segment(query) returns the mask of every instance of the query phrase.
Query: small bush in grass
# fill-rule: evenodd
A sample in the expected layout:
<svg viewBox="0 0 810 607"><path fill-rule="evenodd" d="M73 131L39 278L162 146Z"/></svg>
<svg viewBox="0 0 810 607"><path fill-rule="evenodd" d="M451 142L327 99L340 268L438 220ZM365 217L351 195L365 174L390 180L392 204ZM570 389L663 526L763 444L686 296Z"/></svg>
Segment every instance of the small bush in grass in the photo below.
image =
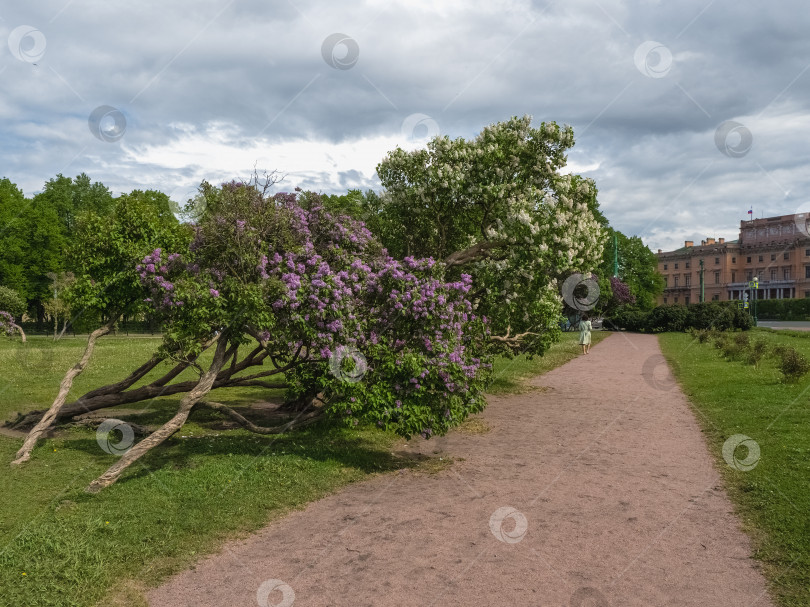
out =
<svg viewBox="0 0 810 607"><path fill-rule="evenodd" d="M766 341L762 340L756 340L751 346L747 354L747 362L752 365L758 367L761 360L768 350L768 345Z"/></svg>
<svg viewBox="0 0 810 607"><path fill-rule="evenodd" d="M692 337L702 344L707 342L711 337L711 331L706 329L697 329L693 328L689 331Z"/></svg>
<svg viewBox="0 0 810 607"><path fill-rule="evenodd" d="M810 362L794 348L790 347L786 347L781 350L780 361L778 366L783 375L783 379L785 383L795 383L810 371Z"/></svg>
<svg viewBox="0 0 810 607"><path fill-rule="evenodd" d="M748 333L741 332L734 335L733 339L734 343L742 349L747 349L750 345L750 339Z"/></svg>
<svg viewBox="0 0 810 607"><path fill-rule="evenodd" d="M726 339L723 343L721 350L725 357L730 360L739 360L745 353L746 347L742 345L733 339Z"/></svg>

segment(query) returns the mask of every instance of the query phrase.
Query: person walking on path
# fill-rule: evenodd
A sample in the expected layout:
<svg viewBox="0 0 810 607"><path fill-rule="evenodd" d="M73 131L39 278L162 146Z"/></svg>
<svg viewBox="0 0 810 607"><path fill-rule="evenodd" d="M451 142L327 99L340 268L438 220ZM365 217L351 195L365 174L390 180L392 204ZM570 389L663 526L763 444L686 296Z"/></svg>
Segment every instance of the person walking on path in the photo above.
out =
<svg viewBox="0 0 810 607"><path fill-rule="evenodd" d="M584 314L579 323L579 343L582 347L583 354L588 354L590 349L591 341L591 332L592 326L587 314Z"/></svg>

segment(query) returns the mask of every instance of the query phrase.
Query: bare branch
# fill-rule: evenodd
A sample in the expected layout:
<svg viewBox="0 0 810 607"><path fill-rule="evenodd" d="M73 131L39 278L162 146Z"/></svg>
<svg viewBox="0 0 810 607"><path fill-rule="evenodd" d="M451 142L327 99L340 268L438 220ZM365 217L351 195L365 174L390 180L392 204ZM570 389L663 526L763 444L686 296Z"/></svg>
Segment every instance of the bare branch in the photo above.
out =
<svg viewBox="0 0 810 607"><path fill-rule="evenodd" d="M470 263L484 259L492 256L496 250L506 247L509 243L506 241L489 241L478 243L464 250L455 252L445 258L444 263L449 267L464 265Z"/></svg>
<svg viewBox="0 0 810 607"><path fill-rule="evenodd" d="M200 401L197 406L209 408L218 411L227 415L246 429L252 432L265 435L276 434L281 434L290 430L300 428L311 424L322 418L324 413L324 409L319 408L306 414L303 414L284 424L272 427L267 427L259 426L252 422L230 407L220 403L208 401Z"/></svg>

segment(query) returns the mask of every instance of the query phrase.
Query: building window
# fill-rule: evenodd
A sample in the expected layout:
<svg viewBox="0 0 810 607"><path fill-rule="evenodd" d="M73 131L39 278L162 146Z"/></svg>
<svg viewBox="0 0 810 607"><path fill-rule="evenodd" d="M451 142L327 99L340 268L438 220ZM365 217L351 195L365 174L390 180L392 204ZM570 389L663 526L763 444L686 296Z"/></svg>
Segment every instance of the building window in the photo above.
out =
<svg viewBox="0 0 810 607"><path fill-rule="evenodd" d="M786 280L790 280L790 268L783 268L783 279Z"/></svg>
<svg viewBox="0 0 810 607"><path fill-rule="evenodd" d="M805 278L810 278L810 266L805 266Z"/></svg>
<svg viewBox="0 0 810 607"><path fill-rule="evenodd" d="M720 263L720 257L715 257L715 265L721 264Z"/></svg>
<svg viewBox="0 0 810 607"><path fill-rule="evenodd" d="M790 252L785 252L783 255L783 259L785 260L789 260L790 256Z"/></svg>
<svg viewBox="0 0 810 607"><path fill-rule="evenodd" d="M809 248L805 250L805 256L810 256L810 248Z"/></svg>
<svg viewBox="0 0 810 607"><path fill-rule="evenodd" d="M678 269L679 268L679 264L677 263L674 264L674 269Z"/></svg>
<svg viewBox="0 0 810 607"><path fill-rule="evenodd" d="M804 297L806 298L810 298L810 290L805 290L804 293Z"/></svg>
<svg viewBox="0 0 810 607"><path fill-rule="evenodd" d="M664 282L664 286L665 288L668 287L669 282L668 280L669 276L668 275L664 275L666 276L663 276Z"/></svg>
<svg viewBox="0 0 810 607"><path fill-rule="evenodd" d="M771 254L771 261L775 261L776 258L776 254Z"/></svg>
<svg viewBox="0 0 810 607"><path fill-rule="evenodd" d="M719 301L720 297L719 293L714 293L712 297L712 301Z"/></svg>
<svg viewBox="0 0 810 607"><path fill-rule="evenodd" d="M758 258L758 260L759 262L763 262L763 255L759 255Z"/></svg>
<svg viewBox="0 0 810 607"><path fill-rule="evenodd" d="M663 266L663 269L666 270L668 269L668 264L665 263Z"/></svg>
<svg viewBox="0 0 810 607"><path fill-rule="evenodd" d="M684 298L684 304L687 305L690 303L690 296L688 295L687 294Z"/></svg>
<svg viewBox="0 0 810 607"><path fill-rule="evenodd" d="M674 287L678 287L679 285L679 276L675 275L674 278ZM810 271L810 267L808 267L808 271Z"/></svg>
<svg viewBox="0 0 810 607"><path fill-rule="evenodd" d="M684 284L687 288L688 287L691 285L691 274L685 274L684 277Z"/></svg>
<svg viewBox="0 0 810 607"><path fill-rule="evenodd" d="M731 281L732 283L736 282L736 273L737 272L733 271L731 273Z"/></svg>
<svg viewBox="0 0 810 607"><path fill-rule="evenodd" d="M775 281L777 277L777 273L776 269L771 269L771 280L774 281Z"/></svg>
<svg viewBox="0 0 810 607"><path fill-rule="evenodd" d="M747 258L747 263L751 263L752 259L751 255L750 257L749 255Z"/></svg>
<svg viewBox="0 0 810 607"><path fill-rule="evenodd" d="M675 296L674 299L674 303L678 303L679 298L677 297L679 296Z"/></svg>
<svg viewBox="0 0 810 607"><path fill-rule="evenodd" d="M732 257L732 263L735 264L736 264L736 257Z"/></svg>
<svg viewBox="0 0 810 607"><path fill-rule="evenodd" d="M715 272L714 275L715 280L715 284L719 284L720 282L720 272Z"/></svg>
<svg viewBox="0 0 810 607"><path fill-rule="evenodd" d="M688 269L690 268L690 263L691 262L687 261L685 263L685 268Z"/></svg>
<svg viewBox="0 0 810 607"><path fill-rule="evenodd" d="M667 297L664 297L663 299L663 303L666 304L667 304ZM808 293L810 293L809 291Z"/></svg>
<svg viewBox="0 0 810 607"><path fill-rule="evenodd" d="M753 278L753 272L750 270L749 269L746 273L746 280L750 282ZM810 271L810 266L808 266L808 271ZM810 274L808 274L808 277L810 277Z"/></svg>

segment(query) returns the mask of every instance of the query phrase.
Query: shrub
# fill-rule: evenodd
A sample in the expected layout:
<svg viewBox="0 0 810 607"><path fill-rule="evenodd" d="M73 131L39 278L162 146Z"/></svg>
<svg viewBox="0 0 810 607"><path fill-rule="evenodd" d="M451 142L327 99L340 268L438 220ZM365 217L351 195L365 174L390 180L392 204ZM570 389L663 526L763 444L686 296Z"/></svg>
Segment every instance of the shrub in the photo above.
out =
<svg viewBox="0 0 810 607"><path fill-rule="evenodd" d="M800 353L795 348L789 347L785 347L781 352L780 361L778 366L783 375L783 379L785 383L795 383L810 371L810 362Z"/></svg>
<svg viewBox="0 0 810 607"><path fill-rule="evenodd" d="M748 333L741 332L734 335L733 340L736 345L743 349L747 349L750 345L750 341Z"/></svg>
<svg viewBox="0 0 810 607"><path fill-rule="evenodd" d="M0 310L8 312L11 316L20 321L22 316L26 311L27 307L25 302L17 292L5 286L0 286Z"/></svg>
<svg viewBox="0 0 810 607"><path fill-rule="evenodd" d="M747 348L735 339L731 339L726 339L722 341L721 349L725 357L730 360L738 360L743 356Z"/></svg>
<svg viewBox="0 0 810 607"><path fill-rule="evenodd" d="M608 321L611 325L633 331L659 332L670 331L685 331L690 329L717 330L747 330L753 327L753 319L747 311L737 308L735 302L705 302L687 305L673 305L659 306L648 312L632 307L626 306L612 315Z"/></svg>
<svg viewBox="0 0 810 607"><path fill-rule="evenodd" d="M702 344L707 342L712 336L711 331L707 329L697 329L693 327L689 329L690 335L700 343Z"/></svg>
<svg viewBox="0 0 810 607"><path fill-rule="evenodd" d="M675 305L671 306L659 306L650 311L647 322L648 330L655 333L659 332L676 331L685 331L688 327L689 311L687 306Z"/></svg>
<svg viewBox="0 0 810 607"><path fill-rule="evenodd" d="M747 356L747 362L752 365L758 367L761 360L767 351L768 349L768 345L766 341L762 340L757 340L752 344Z"/></svg>
<svg viewBox="0 0 810 607"><path fill-rule="evenodd" d="M629 331L645 331L647 326L647 318L649 313L632 306L624 306L605 321L608 327L625 329Z"/></svg>
<svg viewBox="0 0 810 607"><path fill-rule="evenodd" d="M773 320L807 320L810 316L810 299L802 298L795 299L785 299L761 300L757 301L757 309L758 317Z"/></svg>

